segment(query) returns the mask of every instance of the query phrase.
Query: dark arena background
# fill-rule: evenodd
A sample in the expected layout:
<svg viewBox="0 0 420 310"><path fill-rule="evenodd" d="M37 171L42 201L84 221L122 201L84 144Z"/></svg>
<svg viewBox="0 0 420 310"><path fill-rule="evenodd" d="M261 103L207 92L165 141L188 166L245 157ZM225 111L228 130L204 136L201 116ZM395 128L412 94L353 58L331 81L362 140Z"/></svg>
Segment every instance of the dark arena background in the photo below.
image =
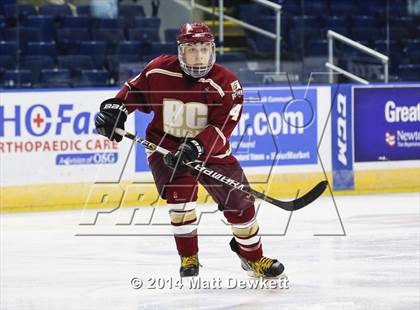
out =
<svg viewBox="0 0 420 310"><path fill-rule="evenodd" d="M5 310L46 309L228 309L417 310L420 303L420 0L43 0L0 0L0 308ZM163 54L178 55L177 35L182 24L204 22L215 36L216 62L234 73L238 80L230 84L232 99L243 95L243 109L233 108L229 115L239 121L230 136L230 151L240 162L253 190L282 201L289 201L301 197L321 181L328 180L328 186L320 197L300 210L285 212L267 199L256 199L255 206L265 255L276 258L285 265L284 274L277 278L252 278L243 270L236 254L230 250L231 227L203 186L198 188L197 217L201 268L199 277L179 278L180 261L173 238L169 207L156 190L143 145L126 138L118 143L98 134L95 128L95 120L101 102L116 95L123 85L138 78L150 61ZM128 116L124 129L143 138L153 115L135 111ZM197 102L180 103L186 120L194 127L201 120ZM213 79L202 77L198 83L207 83L218 92L225 93ZM182 78L183 72L165 72Z"/></svg>

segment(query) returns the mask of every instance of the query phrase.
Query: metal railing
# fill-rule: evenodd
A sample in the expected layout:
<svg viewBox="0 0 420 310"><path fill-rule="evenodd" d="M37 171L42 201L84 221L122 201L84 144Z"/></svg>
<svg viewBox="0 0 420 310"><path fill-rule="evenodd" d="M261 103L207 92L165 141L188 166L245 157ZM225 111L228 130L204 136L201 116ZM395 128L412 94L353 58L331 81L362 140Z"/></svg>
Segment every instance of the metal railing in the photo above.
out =
<svg viewBox="0 0 420 310"><path fill-rule="evenodd" d="M191 9L195 8L205 12L211 14L215 15L219 17L219 44L221 48L221 52L223 55L224 35L224 28L223 21L226 20L231 21L247 29L258 33L272 39L276 40L275 47L275 63L276 73L280 73L281 49L281 12L282 6L278 4L271 2L267 0L251 0L274 10L276 15L276 32L274 33L265 30L228 15L224 14L223 10L224 4L224 0L219 0L219 13L214 11L207 7L196 3L195 0L190 0L190 4Z"/></svg>
<svg viewBox="0 0 420 310"><path fill-rule="evenodd" d="M350 46L381 60L384 67L384 82L388 84L389 78L389 73L388 69L389 63L389 57L376 51L361 44L338 33L328 29L327 35L328 41L328 62L324 64L329 70L329 82L332 83L334 82L333 77L333 71L343 74L349 78L361 83L365 84L369 84L369 81L365 80L339 67L334 65L333 54L333 47L334 49L333 40L335 39Z"/></svg>

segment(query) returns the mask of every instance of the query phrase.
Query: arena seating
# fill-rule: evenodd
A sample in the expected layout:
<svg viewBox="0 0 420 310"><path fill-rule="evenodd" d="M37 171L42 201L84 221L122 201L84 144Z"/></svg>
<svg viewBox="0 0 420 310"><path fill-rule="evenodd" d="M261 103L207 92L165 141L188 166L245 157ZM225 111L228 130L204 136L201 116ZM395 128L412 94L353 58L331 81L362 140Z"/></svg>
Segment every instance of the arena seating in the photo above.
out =
<svg viewBox="0 0 420 310"><path fill-rule="evenodd" d="M282 5L282 60L302 60L303 55L308 56L327 56L326 32L330 29L351 38L379 51L389 55L391 59L391 75L398 79L414 78L407 72L412 72L420 62L419 46L417 44L420 33L419 19L407 14L407 0L398 0L386 2L381 0L364 1L360 0L345 0L335 1L327 0L309 1L287 0L272 0ZM240 18L275 33L276 20L272 10L267 10L254 3L241 4L239 11ZM251 56L264 57L273 57L275 49L275 41L246 30L248 47ZM350 48L343 49L337 48L343 56L355 54ZM390 40L389 49L384 42L389 38ZM386 3L389 3L389 11L387 16ZM399 67L403 71L399 75Z"/></svg>
<svg viewBox="0 0 420 310"><path fill-rule="evenodd" d="M76 9L76 16L67 5L54 5L46 4L36 7L30 4L0 4L0 87L54 87L108 86L120 84L120 65L124 63L135 63L140 66L161 53L176 53L176 36L179 29L173 28L163 29L164 37L160 37L161 21L159 17L146 17L145 11L142 5L119 5L118 18L110 19L93 17L90 6L79 5ZM272 0L283 5L281 26L282 40L282 60L301 61L303 57L327 57L326 31L330 29L363 43L391 57L390 71L393 76L402 80L414 80L420 63L420 26L415 18L406 12L407 0L389 1L389 17L388 21L383 0L343 0L337 1L325 0L311 1L289 0ZM261 82L247 66L247 59L272 59L275 49L275 41L252 32L245 30L247 49L246 55L239 53L226 53L222 56L218 55L218 62L235 71L245 83ZM238 17L274 33L276 22L273 11L263 6L251 2L240 5L237 11ZM354 57L354 52L336 45L336 50L350 57Z"/></svg>
<svg viewBox="0 0 420 310"><path fill-rule="evenodd" d="M119 66L121 62L133 62L140 63L162 53L176 53L176 45L173 40L173 30L168 32L168 42L161 42L159 34L161 19L157 17L146 17L142 5L119 5L119 17L114 19L96 18L92 17L90 6L80 6L76 8L77 16L74 16L68 5L42 5L38 8L30 4L0 4L0 87L8 88L23 87L63 87L106 86L115 85L119 82Z"/></svg>
<svg viewBox="0 0 420 310"><path fill-rule="evenodd" d="M13 69L11 70L5 70L3 74L2 82L2 86L6 88L27 88L32 87L32 73L30 70L24 69Z"/></svg>

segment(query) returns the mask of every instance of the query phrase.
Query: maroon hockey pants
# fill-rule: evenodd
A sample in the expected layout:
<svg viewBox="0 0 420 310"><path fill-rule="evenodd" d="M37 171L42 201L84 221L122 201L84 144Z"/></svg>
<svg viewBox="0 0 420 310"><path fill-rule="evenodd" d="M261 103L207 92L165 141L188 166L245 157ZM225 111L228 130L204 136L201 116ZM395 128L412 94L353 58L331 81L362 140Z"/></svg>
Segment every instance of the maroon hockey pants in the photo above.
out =
<svg viewBox="0 0 420 310"><path fill-rule="evenodd" d="M190 256L198 253L197 220L195 209L195 204L197 197L198 182L203 186L217 204L227 220L232 226L233 235L238 243L241 256L249 260L258 260L262 255L261 241L258 234L259 228L255 216L254 197L224 184L204 174L193 171L185 167L175 173L163 161L162 155L154 152L148 159L157 189L161 197L165 199L170 209L170 217L178 253L182 256ZM248 184L246 177L238 161L228 164L206 164L206 167L243 184Z"/></svg>

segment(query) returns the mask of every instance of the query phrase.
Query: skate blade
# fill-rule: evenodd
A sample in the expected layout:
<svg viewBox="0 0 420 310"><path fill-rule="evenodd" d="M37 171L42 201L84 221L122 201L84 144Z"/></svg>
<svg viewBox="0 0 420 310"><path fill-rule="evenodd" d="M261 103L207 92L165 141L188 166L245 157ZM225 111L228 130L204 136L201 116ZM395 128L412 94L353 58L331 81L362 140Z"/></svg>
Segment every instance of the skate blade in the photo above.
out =
<svg viewBox="0 0 420 310"><path fill-rule="evenodd" d="M277 276L262 276L257 274L253 271L251 270L247 270L247 274L249 277L256 278L273 279L277 279L281 278L288 279L288 276L285 274L284 273Z"/></svg>

